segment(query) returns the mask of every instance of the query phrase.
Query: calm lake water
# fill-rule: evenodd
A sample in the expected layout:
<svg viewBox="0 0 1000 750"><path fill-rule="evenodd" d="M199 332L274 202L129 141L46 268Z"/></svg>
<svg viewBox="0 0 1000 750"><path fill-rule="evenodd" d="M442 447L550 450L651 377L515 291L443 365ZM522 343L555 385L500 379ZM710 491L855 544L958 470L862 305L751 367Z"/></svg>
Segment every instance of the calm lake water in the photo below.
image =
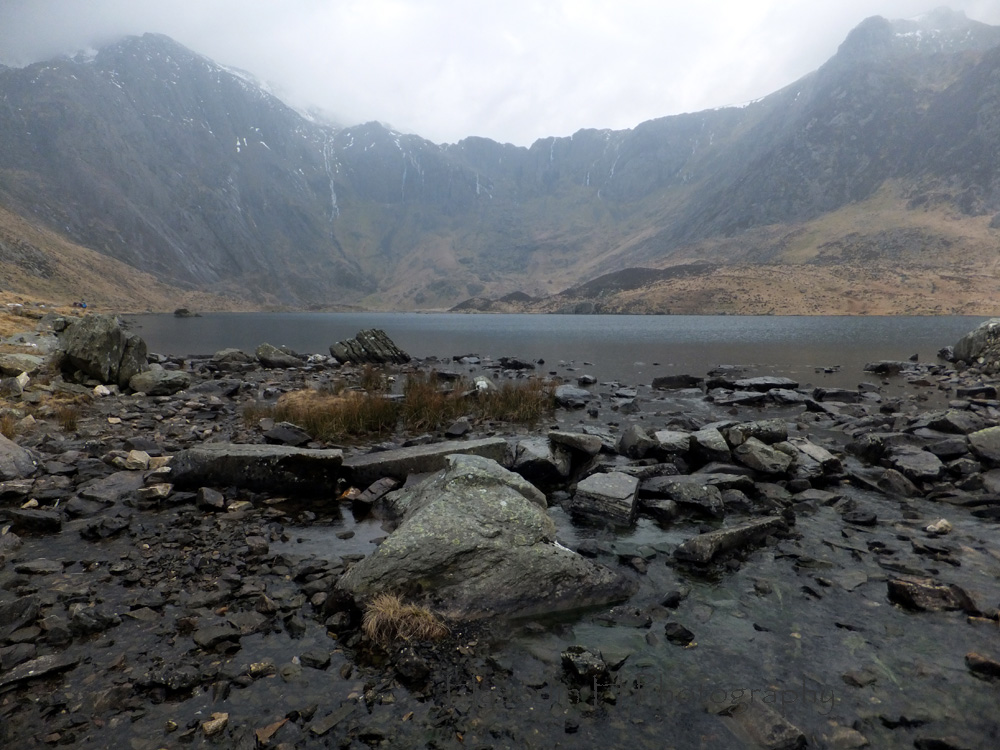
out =
<svg viewBox="0 0 1000 750"><path fill-rule="evenodd" d="M954 316L928 317L630 316L498 315L390 313L211 313L198 318L177 318L171 315L135 315L128 318L152 352L177 355L209 354L230 346L252 352L261 342L287 346L301 353L329 353L329 343L353 337L360 329L381 328L403 349L415 357L448 357L470 353L495 359L507 355L547 362L543 370L569 365L603 379L638 385L658 375L681 372L701 375L719 364L746 365L755 374L781 374L826 385L857 385L865 362L882 359L905 359L917 353L922 361L933 361L939 348L952 344L986 318ZM840 366L840 373L821 375L816 369Z"/></svg>

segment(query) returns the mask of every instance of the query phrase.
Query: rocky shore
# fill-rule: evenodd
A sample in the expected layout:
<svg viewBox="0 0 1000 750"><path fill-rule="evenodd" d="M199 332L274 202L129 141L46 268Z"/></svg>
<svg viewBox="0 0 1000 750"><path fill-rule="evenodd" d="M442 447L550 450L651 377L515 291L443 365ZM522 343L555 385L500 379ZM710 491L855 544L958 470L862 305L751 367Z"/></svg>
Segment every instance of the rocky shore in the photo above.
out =
<svg viewBox="0 0 1000 750"><path fill-rule="evenodd" d="M937 363L872 362L855 389L818 388L729 366L641 383L608 383L577 368L482 354L414 361L380 332L364 332L324 354L303 355L263 344L255 353L227 350L205 358L156 356L112 317L52 318L5 343L24 352L0 355L7 438L0 438L0 747L254 748L855 747L979 748L1000 743L1000 536L999 321L991 321L944 351ZM467 418L436 432L337 445L317 441L296 425L243 418L248 405L272 403L289 391L362 381L365 362L401 383L414 371L493 384L536 376L552 380L557 408L544 424L529 428ZM386 591L440 615L449 631L442 640L373 640L361 626L366 606Z"/></svg>

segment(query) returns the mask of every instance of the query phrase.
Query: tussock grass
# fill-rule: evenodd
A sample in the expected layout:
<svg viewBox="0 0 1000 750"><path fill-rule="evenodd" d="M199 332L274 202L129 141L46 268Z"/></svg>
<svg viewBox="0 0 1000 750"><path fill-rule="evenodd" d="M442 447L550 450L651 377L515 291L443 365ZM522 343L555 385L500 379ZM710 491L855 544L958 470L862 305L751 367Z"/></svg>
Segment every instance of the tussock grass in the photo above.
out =
<svg viewBox="0 0 1000 750"><path fill-rule="evenodd" d="M441 620L428 609L411 604L406 604L395 594L379 594L365 608L362 623L362 630L368 638L385 648L400 640L407 641L431 641L443 639L450 632Z"/></svg>
<svg viewBox="0 0 1000 750"><path fill-rule="evenodd" d="M476 407L477 414L484 419L515 422L525 424L534 424L544 416L553 412L556 404L553 384L534 378L524 383L506 382L495 390L477 392Z"/></svg>
<svg viewBox="0 0 1000 750"><path fill-rule="evenodd" d="M408 376L403 387L403 398L401 402L389 398L383 393L388 384L376 371L362 379L372 391L341 391L306 389L283 394L274 406L257 403L248 404L243 410L244 423L251 427L264 417L296 424L317 439L332 441L345 438L389 434L401 425L406 430L417 432L441 429L462 416L497 421L533 424L555 409L553 385L537 379L506 383L495 389L480 392L461 379L443 388L435 373L415 373Z"/></svg>
<svg viewBox="0 0 1000 750"><path fill-rule="evenodd" d="M55 413L56 418L62 429L67 432L75 432L78 427L78 423L80 416L80 409L75 404L67 403L56 408Z"/></svg>
<svg viewBox="0 0 1000 750"><path fill-rule="evenodd" d="M18 418L13 414L9 412L0 416L0 434L9 439L13 440L18 432Z"/></svg>

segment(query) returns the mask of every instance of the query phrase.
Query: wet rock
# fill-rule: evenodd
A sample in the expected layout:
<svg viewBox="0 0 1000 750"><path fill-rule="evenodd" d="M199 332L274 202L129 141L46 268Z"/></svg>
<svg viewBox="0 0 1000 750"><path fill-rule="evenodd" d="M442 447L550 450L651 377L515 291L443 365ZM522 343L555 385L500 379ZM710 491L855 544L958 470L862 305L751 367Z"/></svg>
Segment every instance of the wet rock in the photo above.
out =
<svg viewBox="0 0 1000 750"><path fill-rule="evenodd" d="M518 441L513 448L513 454L509 468L539 487L557 487L563 484L570 475L572 463L569 451L564 447L553 443L546 438L526 438Z"/></svg>
<svg viewBox="0 0 1000 750"><path fill-rule="evenodd" d="M675 550L674 555L678 560L700 564L710 563L722 554L745 548L760 542L769 535L788 528L782 517L773 516L754 520L735 526L701 534L684 542Z"/></svg>
<svg viewBox="0 0 1000 750"><path fill-rule="evenodd" d="M124 389L132 377L148 368L146 343L137 335L128 333L116 317L103 315L88 315L70 323L59 336L63 369L75 369L105 384L113 383Z"/></svg>
<svg viewBox="0 0 1000 750"><path fill-rule="evenodd" d="M669 509L665 512L660 500L665 499L685 510L698 512L720 519L725 513L725 508L719 488L712 484L696 481L695 478L663 476L646 479L640 484L641 508L660 520L669 520Z"/></svg>
<svg viewBox="0 0 1000 750"><path fill-rule="evenodd" d="M756 377L739 379L733 382L733 387L739 390L748 390L762 392L766 392L775 389L793 390L799 387L799 382L785 377L767 376Z"/></svg>
<svg viewBox="0 0 1000 750"><path fill-rule="evenodd" d="M975 652L968 652L965 657L965 663L968 668L974 675L991 680L1000 680L1000 661L984 656Z"/></svg>
<svg viewBox="0 0 1000 750"><path fill-rule="evenodd" d="M977 614L979 611L969 595L959 586L952 584L942 584L929 578L908 576L904 577L891 578L887 581L889 601L908 609L919 611L947 611L962 610L969 614Z"/></svg>
<svg viewBox="0 0 1000 750"><path fill-rule="evenodd" d="M360 494L351 500L356 506L369 507L375 504L389 493L399 488L400 481L389 477L385 477L376 481L370 485Z"/></svg>
<svg viewBox="0 0 1000 750"><path fill-rule="evenodd" d="M694 633L679 623L671 621L665 624L664 633L668 641L675 644L683 646L688 646L694 642Z"/></svg>
<svg viewBox="0 0 1000 750"><path fill-rule="evenodd" d="M676 374L657 377L652 380L652 389L663 390L675 390L700 387L704 382L704 378L685 374Z"/></svg>
<svg viewBox="0 0 1000 750"><path fill-rule="evenodd" d="M174 484L180 488L198 488L204 486L234 486L258 489L277 489L285 491L289 489L319 490L336 486L343 462L343 452L336 449L311 450L286 446L221 443L204 443L180 452L172 462Z"/></svg>
<svg viewBox="0 0 1000 750"><path fill-rule="evenodd" d="M0 641L4 641L10 634L27 626L35 621L39 615L40 609L40 599L34 595L28 595L8 601L0 601Z"/></svg>
<svg viewBox="0 0 1000 750"><path fill-rule="evenodd" d="M14 565L15 572L27 575L45 575L62 572L64 568L62 562L40 558L33 560L20 562Z"/></svg>
<svg viewBox="0 0 1000 750"><path fill-rule="evenodd" d="M207 651L217 650L221 646L226 646L239 641L241 634L239 630L228 622L220 625L210 625L197 629L192 636L195 643L201 648Z"/></svg>
<svg viewBox="0 0 1000 750"><path fill-rule="evenodd" d="M439 471L445 467L447 456L456 454L481 456L500 462L504 460L508 449L507 440L498 437L467 441L450 441L420 445L351 457L344 462L344 471L354 484L363 486L383 477L390 477L403 482L409 474L423 474Z"/></svg>
<svg viewBox="0 0 1000 750"><path fill-rule="evenodd" d="M974 432L968 435L969 445L973 453L978 457L994 466L1000 466L1000 427L992 427Z"/></svg>
<svg viewBox="0 0 1000 750"><path fill-rule="evenodd" d="M621 433L616 447L619 454L636 459L644 458L647 454L657 446L657 442L649 436L643 427L633 423Z"/></svg>
<svg viewBox="0 0 1000 750"><path fill-rule="evenodd" d="M5 511L0 508L0 517L6 516L15 532L22 533L57 533L62 529L63 517L59 511L27 509L9 509Z"/></svg>
<svg viewBox="0 0 1000 750"><path fill-rule="evenodd" d="M0 481L7 481L29 477L37 471L37 462L28 451L3 435L0 435Z"/></svg>
<svg viewBox="0 0 1000 750"><path fill-rule="evenodd" d="M0 689L16 683L44 677L73 668L79 663L79 658L65 653L58 653L35 658L0 674Z"/></svg>
<svg viewBox="0 0 1000 750"><path fill-rule="evenodd" d="M239 369L245 366L254 364L256 360L254 356L237 348L225 348L214 353L210 361L218 369L222 370Z"/></svg>
<svg viewBox="0 0 1000 750"><path fill-rule="evenodd" d="M601 452L602 446L602 441L599 436L578 433L559 431L552 431L548 433L548 438L552 443L563 446L586 456L594 456Z"/></svg>
<svg viewBox="0 0 1000 750"><path fill-rule="evenodd" d="M603 683L609 675L609 668L602 658L581 646L571 646L561 653L561 658L564 670L574 681L580 684L589 685L595 682Z"/></svg>
<svg viewBox="0 0 1000 750"><path fill-rule="evenodd" d="M690 450L692 443L691 434L685 431L665 429L657 431L652 435L656 443L656 450L660 453L670 455L685 454Z"/></svg>
<svg viewBox="0 0 1000 750"><path fill-rule="evenodd" d="M910 448L900 448L893 451L888 460L892 467L914 482L935 481L941 476L944 466L938 457L929 451Z"/></svg>
<svg viewBox="0 0 1000 750"><path fill-rule="evenodd" d="M721 430L731 448L735 448L741 445L750 438L755 438L761 442L770 445L787 440L788 436L788 425L783 419L768 419L742 423L725 428Z"/></svg>
<svg viewBox="0 0 1000 750"><path fill-rule="evenodd" d="M787 472L792 464L792 458L786 454L777 450L754 437L749 437L733 450L733 456L741 463L759 472L767 474L783 474Z"/></svg>
<svg viewBox="0 0 1000 750"><path fill-rule="evenodd" d="M800 750L808 745L804 733L767 704L751 698L742 697L738 702L709 705L709 710L719 715L737 738L747 738L751 746L769 750Z"/></svg>
<svg viewBox="0 0 1000 750"><path fill-rule="evenodd" d="M564 408L573 409L583 409L590 401L597 400L596 396L588 390L576 387L571 385L564 384L557 387L554 393L554 397L558 405Z"/></svg>
<svg viewBox="0 0 1000 750"><path fill-rule="evenodd" d="M146 394L148 396L167 396L175 394L189 387L192 381L191 377L188 373L178 370L166 370L156 364L145 371L133 375L128 382L128 387L133 391Z"/></svg>
<svg viewBox="0 0 1000 750"><path fill-rule="evenodd" d="M621 525L630 525L634 520L639 482L637 478L618 472L592 474L579 482L570 504L572 511L586 515L608 520Z"/></svg>
<svg viewBox="0 0 1000 750"><path fill-rule="evenodd" d="M302 366L303 362L301 358L283 349L274 346L268 343L262 343L255 349L255 355L257 359L263 367L273 369L279 369L294 368Z"/></svg>
<svg viewBox="0 0 1000 750"><path fill-rule="evenodd" d="M706 461L728 462L731 458L729 446L721 432L713 427L707 427L692 433L691 437L693 450L699 454Z"/></svg>
<svg viewBox="0 0 1000 750"><path fill-rule="evenodd" d="M954 347L954 355L957 360L962 360L968 363L977 363L982 365L987 372L994 372L1000 364L1000 318L993 318L982 323L975 329L964 335Z"/></svg>
<svg viewBox="0 0 1000 750"><path fill-rule="evenodd" d="M308 432L294 424L287 422L278 422L262 434L266 442L272 444L279 444L293 446L297 447L306 444L312 439Z"/></svg>
<svg viewBox="0 0 1000 750"><path fill-rule="evenodd" d="M545 498L517 475L500 467L495 461L475 456L452 455L447 458L448 467L417 487L397 493L404 495L402 523L373 553L350 568L337 584L339 589L361 600L387 589L417 595L429 605L458 619L476 619L492 615L529 615L618 600L626 596L631 587L620 576L555 543L555 526L545 510Z"/></svg>
<svg viewBox="0 0 1000 750"><path fill-rule="evenodd" d="M226 506L226 500L222 493L212 488L206 487L202 487L198 489L196 497L196 504L199 509L211 512L221 512L225 510Z"/></svg>
<svg viewBox="0 0 1000 750"><path fill-rule="evenodd" d="M404 364L410 361L411 357L394 343L382 329L367 329L359 331L353 339L336 342L330 345L330 353L339 362L343 364L350 362L361 364Z"/></svg>
<svg viewBox="0 0 1000 750"><path fill-rule="evenodd" d="M862 400L861 393L857 390L851 390L840 388L834 388L816 387L812 393L812 397L817 401L821 402L828 401L846 403L856 403Z"/></svg>

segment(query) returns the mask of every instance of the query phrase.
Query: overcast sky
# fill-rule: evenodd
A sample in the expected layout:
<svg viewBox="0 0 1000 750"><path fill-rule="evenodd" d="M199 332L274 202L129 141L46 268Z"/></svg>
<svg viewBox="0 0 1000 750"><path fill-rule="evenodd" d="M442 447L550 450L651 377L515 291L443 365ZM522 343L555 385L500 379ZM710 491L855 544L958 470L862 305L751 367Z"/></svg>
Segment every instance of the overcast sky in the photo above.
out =
<svg viewBox="0 0 1000 750"><path fill-rule="evenodd" d="M504 0L0 0L0 62L19 65L99 46L128 33L159 32L216 61L250 71L293 107L318 107L345 126L375 119L440 143L476 134L523 146L550 135L566 136L583 127L626 128L655 117L741 103L764 96L813 70L834 54L848 32L866 17L911 18L934 8L939 0ZM985 23L1000 25L1000 0L952 0L951 7Z"/></svg>

